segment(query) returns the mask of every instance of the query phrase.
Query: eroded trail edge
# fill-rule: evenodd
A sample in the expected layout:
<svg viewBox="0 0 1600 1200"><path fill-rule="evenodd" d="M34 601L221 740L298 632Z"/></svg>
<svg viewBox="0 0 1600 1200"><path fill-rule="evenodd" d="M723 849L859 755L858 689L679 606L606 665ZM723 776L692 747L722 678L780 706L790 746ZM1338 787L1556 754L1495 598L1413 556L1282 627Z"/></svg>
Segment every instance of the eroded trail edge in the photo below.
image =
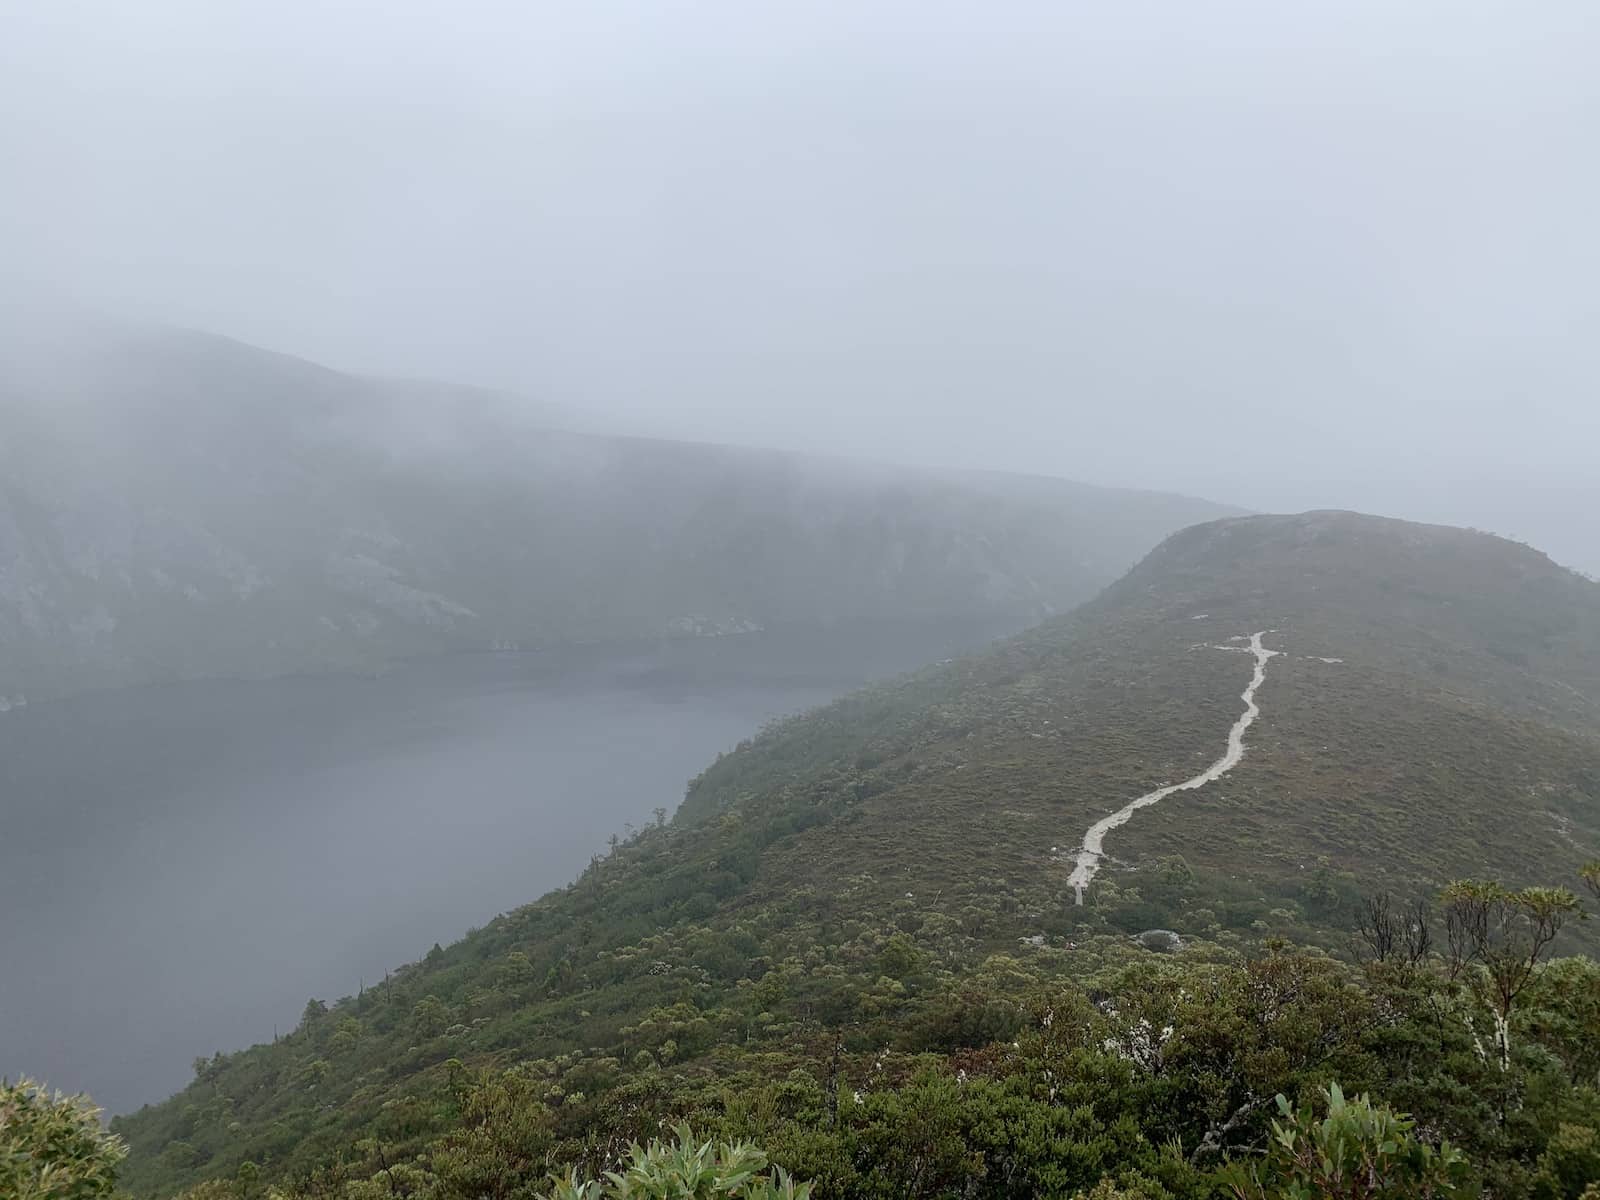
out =
<svg viewBox="0 0 1600 1200"><path fill-rule="evenodd" d="M1255 661L1251 680L1241 695L1245 708L1230 730L1224 754L1200 773L1179 783L1167 785L1138 797L1122 808L1090 826L1084 837L1068 882L1075 889L1076 903L1082 905L1085 892L1101 865L1105 835L1128 821L1137 810L1154 804L1175 793L1199 788L1222 777L1242 760L1245 752L1244 735L1260 713L1255 694L1265 679L1267 662L1282 652L1265 648L1263 639L1268 630L1250 635L1248 649Z"/></svg>

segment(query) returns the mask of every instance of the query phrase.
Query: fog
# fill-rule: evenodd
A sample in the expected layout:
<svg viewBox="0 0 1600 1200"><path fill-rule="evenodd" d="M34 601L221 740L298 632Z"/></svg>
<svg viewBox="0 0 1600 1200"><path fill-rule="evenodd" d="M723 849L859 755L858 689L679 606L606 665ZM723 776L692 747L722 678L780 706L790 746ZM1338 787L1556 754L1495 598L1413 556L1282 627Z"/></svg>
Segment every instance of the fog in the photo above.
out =
<svg viewBox="0 0 1600 1200"><path fill-rule="evenodd" d="M810 4L236 3L158 0L138 5L64 1L11 7L0 52L0 250L21 285L129 314L205 328L334 365L512 389L606 427L934 464L1029 470L1098 482L1173 489L1267 510L1333 505L1477 525L1534 541L1565 561L1600 570L1593 457L1600 438L1598 274L1600 15L1585 1L1540 4Z"/></svg>

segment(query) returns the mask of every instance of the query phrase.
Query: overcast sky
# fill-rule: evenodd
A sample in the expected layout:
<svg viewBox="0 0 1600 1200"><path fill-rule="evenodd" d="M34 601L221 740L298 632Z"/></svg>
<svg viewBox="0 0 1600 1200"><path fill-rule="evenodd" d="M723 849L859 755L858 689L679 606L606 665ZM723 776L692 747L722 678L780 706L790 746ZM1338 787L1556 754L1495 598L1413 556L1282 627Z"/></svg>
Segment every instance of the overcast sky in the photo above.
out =
<svg viewBox="0 0 1600 1200"><path fill-rule="evenodd" d="M1335 505L1479 525L1532 540L1568 563L1600 568L1600 3L1418 3L873 2L306 2L302 0L0 0L0 255L11 278L122 312L199 326L343 367L508 386L633 429L933 463L1012 468L1194 493L1270 510Z"/></svg>

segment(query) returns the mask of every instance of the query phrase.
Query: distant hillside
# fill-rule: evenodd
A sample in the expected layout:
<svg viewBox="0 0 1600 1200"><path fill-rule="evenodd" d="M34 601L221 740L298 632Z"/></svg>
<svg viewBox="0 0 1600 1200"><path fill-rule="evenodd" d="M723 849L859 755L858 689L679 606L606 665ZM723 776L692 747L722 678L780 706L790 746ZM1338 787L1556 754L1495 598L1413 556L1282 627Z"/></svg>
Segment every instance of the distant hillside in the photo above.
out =
<svg viewBox="0 0 1600 1200"><path fill-rule="evenodd" d="M567 433L540 427L553 414L510 397L454 386L358 378L198 332L14 319L0 333L0 698L47 695L88 687L188 677L264 674L379 664L397 657L454 649L736 632L781 625L968 615L1024 624L1085 600L1174 528L1229 511L1206 501L1004 476L940 474L734 448Z"/></svg>
<svg viewBox="0 0 1600 1200"><path fill-rule="evenodd" d="M909 1080L913 1054L938 1052L950 1080L1002 1070L1013 1029L1049 1030L1062 978L1142 996L1163 979L1129 935L1174 930L1196 963L1227 963L1278 935L1344 952L1364 894L1424 895L1458 875L1573 887L1580 863L1600 856L1600 588L1524 547L1489 536L1336 512L1219 521L1178 533L1094 602L992 649L858 694L773 729L719 760L696 781L675 821L629 840L570 887L504 916L326 1012L314 1005L292 1038L205 1063L184 1095L115 1123L135 1147L131 1179L141 1193L267 1161L284 1178L345 1153L357 1173L379 1171L370 1138L389 1139L387 1155L416 1153L455 1122L487 1119L453 1108L451 1081L468 1068L495 1067L524 1082L554 1163L679 1111L720 1112L733 1128L785 1128L797 1164L829 1123L822 1109L785 1110L783 1087L824 1104L831 1071L871 1091L887 1059ZM1252 672L1252 634L1270 651L1242 761L1211 785L1170 795L1113 830L1081 907L1068 880L1087 827L1144 793L1192 776L1221 757ZM1377 1033L1348 1067L1434 1105L1464 1089L1478 1059L1454 1042L1450 1083L1428 1075L1446 1055L1444 1026L1433 1058L1385 1049ZM1220 1125L1255 1067L1210 1027L1197 1034L1224 1062L1203 1080L1152 1075L1147 1121L1181 1087L1199 1089ZM1082 1059L1061 1067L1104 1082L1123 1068ZM770 1112L742 1107L740 1088L771 1085ZM1295 962L1324 981L1343 979L1320 954Z"/></svg>
<svg viewBox="0 0 1600 1200"><path fill-rule="evenodd" d="M869 794L848 812L848 839L825 827L801 838L794 851L813 864L813 887L841 889L902 842L907 826L932 832L915 854L899 853L892 889L955 886L950 871L1061 884L1062 865L1090 823L1147 791L1192 775L1220 756L1250 671L1249 656L1220 649L1260 629L1273 650L1243 764L1218 782L1141 811L1110 837L1100 893L1116 894L1121 865L1135 872L1179 853L1195 868L1293 893L1319 869L1410 886L1492 868L1512 881L1531 882L1600 854L1600 588L1524 546L1482 534L1336 512L1293 517L1247 517L1202 525L1177 533L1096 601L984 654L842 702L793 723L712 767L690 791L680 821L771 804L774 793L810 807L843 788Z"/></svg>

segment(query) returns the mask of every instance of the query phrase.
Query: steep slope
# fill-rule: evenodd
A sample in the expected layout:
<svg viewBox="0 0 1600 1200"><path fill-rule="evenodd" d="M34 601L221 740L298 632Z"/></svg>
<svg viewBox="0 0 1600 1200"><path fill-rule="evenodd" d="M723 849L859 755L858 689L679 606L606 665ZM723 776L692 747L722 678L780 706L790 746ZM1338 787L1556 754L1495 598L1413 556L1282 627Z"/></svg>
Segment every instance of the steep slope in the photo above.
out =
<svg viewBox="0 0 1600 1200"><path fill-rule="evenodd" d="M88 687L187 677L269 673L379 664L399 656L463 648L734 632L783 624L977 616L1021 625L1084 600L1174 528L1228 511L1206 502L1043 480L917 472L750 450L562 432L540 427L555 415L505 396L463 388L358 378L202 333L0 317L0 694L7 702Z"/></svg>
<svg viewBox="0 0 1600 1200"><path fill-rule="evenodd" d="M654 1067L671 1062L683 1089L763 1055L769 1073L826 1059L831 1038L881 1064L883 1050L980 1046L1010 1028L981 996L1019 991L1040 978L1090 975L1129 954L1125 935L1161 925L1196 943L1202 959L1272 933L1343 947L1360 895L1388 887L1411 893L1463 874L1492 875L1512 884L1569 883L1579 863L1600 855L1600 589L1531 550L1490 536L1340 513L1225 520L1180 532L1091 604L979 655L938 666L780 725L715 763L696 781L674 823L634 837L569 888L505 916L329 1011L314 1005L291 1039L204 1064L188 1093L116 1123L135 1147L132 1181L143 1192L234 1169L246 1159L292 1174L372 1135L412 1153L456 1118L447 1083L460 1065L526 1066L557 1126L575 1139L623 1111L604 1097L643 1070L628 1103L667 1083ZM1087 831L1132 801L1224 760L1229 768L1202 785L1168 794L1109 831L1080 907L1072 878ZM1258 709L1231 754L1230 734L1252 703Z"/></svg>

